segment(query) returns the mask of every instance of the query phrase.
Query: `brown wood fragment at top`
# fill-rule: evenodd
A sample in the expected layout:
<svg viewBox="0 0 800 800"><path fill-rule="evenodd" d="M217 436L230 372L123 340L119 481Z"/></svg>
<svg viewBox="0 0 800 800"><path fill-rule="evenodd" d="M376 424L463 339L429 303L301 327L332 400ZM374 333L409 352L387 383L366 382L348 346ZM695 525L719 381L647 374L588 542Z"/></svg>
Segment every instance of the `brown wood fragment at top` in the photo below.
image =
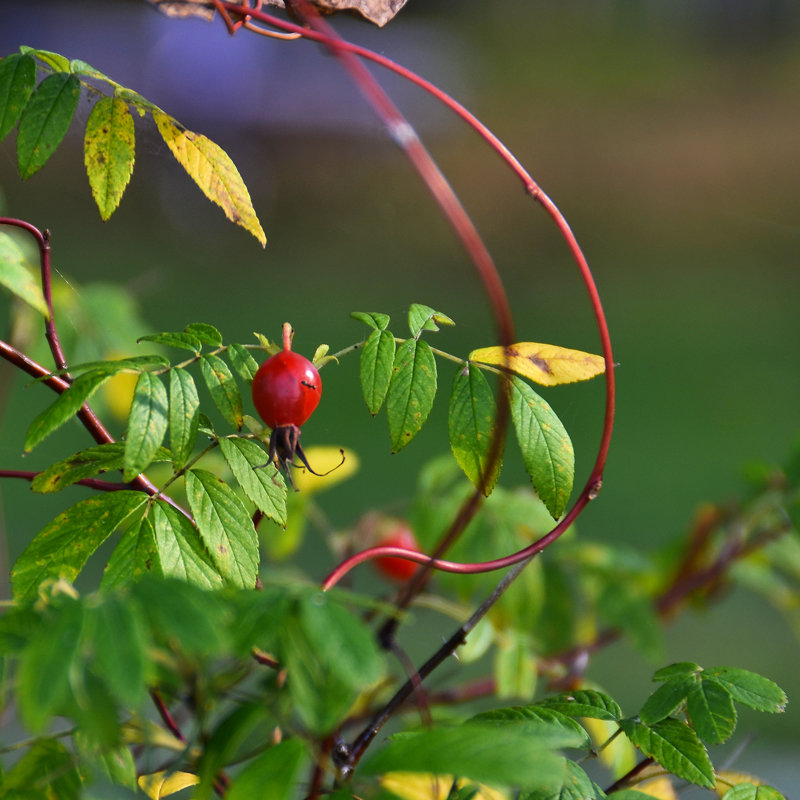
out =
<svg viewBox="0 0 800 800"><path fill-rule="evenodd" d="M354 13L381 27L393 19L408 0L309 0L323 14L342 12ZM209 20L213 19L215 9L212 0L149 0L149 2L166 15L180 17L199 17ZM263 0L263 4L279 8L285 8L284 0Z"/></svg>

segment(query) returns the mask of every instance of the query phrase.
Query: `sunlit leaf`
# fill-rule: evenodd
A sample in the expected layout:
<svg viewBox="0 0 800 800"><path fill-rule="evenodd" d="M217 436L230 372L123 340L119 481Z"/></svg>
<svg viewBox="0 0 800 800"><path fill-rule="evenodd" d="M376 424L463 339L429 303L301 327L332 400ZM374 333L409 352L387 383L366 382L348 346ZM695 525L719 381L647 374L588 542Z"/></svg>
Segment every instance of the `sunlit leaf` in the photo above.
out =
<svg viewBox="0 0 800 800"><path fill-rule="evenodd" d="M784 711L787 701L786 693L774 682L758 674L742 669L730 667L716 667L706 670L704 674L714 678L728 690L735 701L759 711L771 713L779 713Z"/></svg>
<svg viewBox="0 0 800 800"><path fill-rule="evenodd" d="M231 343L228 347L228 354L232 367L236 372L245 382L251 383L259 367L259 364L246 348L240 344L236 343Z"/></svg>
<svg viewBox="0 0 800 800"><path fill-rule="evenodd" d="M103 574L101 589L109 589L126 585L148 574L163 575L152 521L152 513L133 524L125 531L110 557Z"/></svg>
<svg viewBox="0 0 800 800"><path fill-rule="evenodd" d="M31 48L26 46L22 46L19 51L34 56L57 72L70 72L70 64L69 59L62 55L48 50Z"/></svg>
<svg viewBox="0 0 800 800"><path fill-rule="evenodd" d="M495 422L496 405L492 391L481 370L467 364L456 373L449 406L448 423L450 445L456 461L473 484L488 497L496 484L502 464L502 451L497 452L494 462L489 464L489 456L496 432Z"/></svg>
<svg viewBox="0 0 800 800"><path fill-rule="evenodd" d="M565 511L572 490L574 475L574 452L571 440L559 418L547 403L525 382L513 376L510 381L510 394L511 414L526 470L530 476L534 488L554 519L558 519Z"/></svg>
<svg viewBox="0 0 800 800"><path fill-rule="evenodd" d="M212 324L195 322L187 324L184 329L184 333L196 338L205 344L216 347L221 345L223 340L220 331Z"/></svg>
<svg viewBox="0 0 800 800"><path fill-rule="evenodd" d="M186 487L187 497L201 537L213 563L225 580L236 586L250 588L255 585L259 560L258 542L256 533L249 515L239 499L227 485L214 475L204 470L190 470L186 475Z"/></svg>
<svg viewBox="0 0 800 800"><path fill-rule="evenodd" d="M732 788L722 796L723 800L785 800L784 795L772 787L747 783L748 784L740 784Z"/></svg>
<svg viewBox="0 0 800 800"><path fill-rule="evenodd" d="M174 456L174 464L176 469L182 468L186 463L194 450L199 423L199 399L194 379L188 371L180 368L175 368L170 371L169 386L169 433L170 447Z"/></svg>
<svg viewBox="0 0 800 800"><path fill-rule="evenodd" d="M222 148L204 136L182 128L172 118L160 111L153 109L153 116L160 133L176 159L209 199L221 207L229 219L247 230L264 246L266 242L266 237L257 217L246 187L236 167Z"/></svg>
<svg viewBox="0 0 800 800"><path fill-rule="evenodd" d="M538 702L538 705L556 710L573 717L590 718L605 720L619 720L622 715L621 709L615 700L605 693L595 690L586 689L566 692L544 698Z"/></svg>
<svg viewBox="0 0 800 800"><path fill-rule="evenodd" d="M366 339L360 358L360 378L363 395L369 411L373 415L377 414L386 398L393 372L395 352L395 340L391 332L384 329L375 328Z"/></svg>
<svg viewBox="0 0 800 800"><path fill-rule="evenodd" d="M471 352L469 356L470 360L507 369L542 385L550 386L578 381L587 380L605 372L605 363L602 357L581 351L548 344L529 342L520 342L507 347L497 346L478 349Z"/></svg>
<svg viewBox="0 0 800 800"><path fill-rule="evenodd" d="M135 157L135 134L133 118L127 104L117 97L105 96L97 101L87 121L84 142L84 159L92 194L103 220L107 220L118 206L132 174Z"/></svg>
<svg viewBox="0 0 800 800"><path fill-rule="evenodd" d="M76 76L59 72L46 77L35 90L23 111L19 122L17 138L17 154L19 171L22 178L29 178L43 166L58 146L68 129L77 106L80 93L80 82Z"/></svg>
<svg viewBox="0 0 800 800"><path fill-rule="evenodd" d="M468 786L477 790L467 796L472 800L509 800L510 794L480 784L476 786L465 780L457 780L451 775L436 775L429 773L390 772L378 777L381 786L402 800L460 800L461 794L452 799L450 792L455 782L456 787L466 790Z"/></svg>
<svg viewBox="0 0 800 800"><path fill-rule="evenodd" d="M214 566L197 530L186 516L163 500L157 500L151 510L153 531L161 572L164 576L178 578L205 589L216 588L222 586L222 577Z"/></svg>
<svg viewBox="0 0 800 800"><path fill-rule="evenodd" d="M125 453L123 477L126 482L131 481L149 466L162 442L167 428L169 407L166 389L160 377L148 372L141 372L134 393L129 419Z"/></svg>
<svg viewBox="0 0 800 800"><path fill-rule="evenodd" d="M499 728L509 725L522 726L533 742L546 743L552 747L565 747L589 750L590 740L588 733L575 719L556 710L539 705L529 705L498 708L473 716L470 721Z"/></svg>
<svg viewBox="0 0 800 800"><path fill-rule="evenodd" d="M74 74L81 75L105 82L115 88L122 88L119 84L91 65L80 59L72 59L69 63L70 71Z"/></svg>
<svg viewBox="0 0 800 800"><path fill-rule="evenodd" d="M35 279L33 273L26 267L24 254L14 239L4 232L0 232L0 285L42 314L46 319L50 316L39 281Z"/></svg>
<svg viewBox="0 0 800 800"><path fill-rule="evenodd" d="M177 771L164 771L143 775L138 778L138 784L142 791L152 800L160 800L191 786L197 785L200 781L199 777L192 773Z"/></svg>
<svg viewBox="0 0 800 800"><path fill-rule="evenodd" d="M386 399L387 412L392 450L395 453L405 447L418 432L430 414L437 388L437 373L435 360L429 345L423 340L408 339L398 348L395 357L392 377Z"/></svg>
<svg viewBox="0 0 800 800"><path fill-rule="evenodd" d="M420 304L412 304L409 309L408 316L408 321L409 327L412 337L418 338L421 332L425 330L432 331L439 331L439 325L446 325L450 326L455 325L454 321L447 315L428 306Z"/></svg>
<svg viewBox="0 0 800 800"><path fill-rule="evenodd" d="M237 437L219 439L221 451L232 472L245 494L265 516L283 527L287 521L286 498L286 485L283 476L278 472L273 464L266 466L267 456L262 447L254 441Z"/></svg>
<svg viewBox="0 0 800 800"><path fill-rule="evenodd" d="M708 788L714 788L714 770L706 750L694 731L687 725L677 720L669 718L649 726L632 719L621 720L619 724L625 734L633 744L647 756L651 757L676 776L695 784Z"/></svg>
<svg viewBox="0 0 800 800"><path fill-rule="evenodd" d="M239 431L243 423L243 413L241 396L235 379L228 366L219 356L209 354L201 357L200 361L201 371L205 382L218 409L225 419Z"/></svg>
<svg viewBox="0 0 800 800"><path fill-rule="evenodd" d="M29 54L12 54L0 60L0 140L2 140L16 124L35 87L36 67L35 60Z"/></svg>
<svg viewBox="0 0 800 800"><path fill-rule="evenodd" d="M36 535L17 560L12 570L12 584L15 598L24 599L34 596L39 585L47 578L62 578L73 581L89 558L110 534L146 503L148 497L140 492L130 491L115 491L91 497L76 504L60 514Z"/></svg>

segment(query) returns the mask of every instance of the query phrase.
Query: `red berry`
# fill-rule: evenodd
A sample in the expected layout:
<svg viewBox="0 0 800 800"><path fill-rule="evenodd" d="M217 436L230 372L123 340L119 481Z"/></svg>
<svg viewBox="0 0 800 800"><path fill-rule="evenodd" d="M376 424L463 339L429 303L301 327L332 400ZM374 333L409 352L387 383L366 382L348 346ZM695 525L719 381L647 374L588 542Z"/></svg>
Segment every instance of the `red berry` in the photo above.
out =
<svg viewBox="0 0 800 800"><path fill-rule="evenodd" d="M267 425L273 430L279 427L291 425L299 427L304 424L318 405L321 394L321 381L318 371L309 360L298 354L286 349L267 359L259 368L252 382L252 399L257 411Z"/></svg>
<svg viewBox="0 0 800 800"><path fill-rule="evenodd" d="M389 579L400 582L406 582L411 578L420 565L415 562L401 558L388 556L376 558L372 561L376 569ZM382 546L393 546L411 550L419 551L419 546L412 531L404 521L396 520L394 525L381 534L378 543Z"/></svg>

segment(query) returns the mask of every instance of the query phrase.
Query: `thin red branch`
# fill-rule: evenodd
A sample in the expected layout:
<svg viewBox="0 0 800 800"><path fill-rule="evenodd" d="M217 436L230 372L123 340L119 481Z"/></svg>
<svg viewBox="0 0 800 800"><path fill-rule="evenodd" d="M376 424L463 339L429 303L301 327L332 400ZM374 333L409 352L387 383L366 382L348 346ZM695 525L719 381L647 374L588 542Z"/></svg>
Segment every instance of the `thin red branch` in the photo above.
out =
<svg viewBox="0 0 800 800"><path fill-rule="evenodd" d="M100 491L116 491L133 488L131 484L121 483L114 483L97 479L89 478L83 478L74 483L85 486ZM0 478L16 478L31 481L31 483L40 472L17 470L4 470L0 469Z"/></svg>

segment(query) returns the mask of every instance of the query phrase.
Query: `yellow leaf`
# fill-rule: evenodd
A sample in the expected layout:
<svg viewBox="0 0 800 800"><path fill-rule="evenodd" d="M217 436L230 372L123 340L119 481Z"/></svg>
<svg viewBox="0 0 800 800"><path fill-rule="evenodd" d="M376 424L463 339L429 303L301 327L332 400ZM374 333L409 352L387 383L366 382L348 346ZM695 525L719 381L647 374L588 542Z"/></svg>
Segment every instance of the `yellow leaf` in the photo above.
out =
<svg viewBox="0 0 800 800"><path fill-rule="evenodd" d="M655 779L636 784L636 790L660 800L679 800L671 781L669 777L662 776Z"/></svg>
<svg viewBox="0 0 800 800"><path fill-rule="evenodd" d="M550 386L590 379L605 372L605 363L602 357L582 351L565 348L554 345L531 342L519 342L506 348L495 346L473 350L469 356L470 360L507 369L540 384Z"/></svg>
<svg viewBox="0 0 800 800"><path fill-rule="evenodd" d="M618 778L627 773L636 764L636 752L634 747L625 736L617 736L609 744L599 751L599 759L611 770L613 777ZM617 722L590 718L582 720L593 741L595 748L599 748L608 741L610 737L618 731Z"/></svg>
<svg viewBox="0 0 800 800"><path fill-rule="evenodd" d="M190 786L199 784L200 780L198 776L191 773L161 771L147 775L143 775L138 778L138 786L153 800L159 800Z"/></svg>
<svg viewBox="0 0 800 800"><path fill-rule="evenodd" d="M254 209L247 189L235 165L223 149L206 137L183 128L162 111L155 108L152 112L158 129L174 156L209 199L221 207L229 219L247 230L265 247L266 237Z"/></svg>
<svg viewBox="0 0 800 800"><path fill-rule="evenodd" d="M293 469L292 479L296 489L300 492L313 493L328 489L337 484L351 477L359 468L359 458L353 450L332 446L312 446L304 451L310 466L321 475L315 475L302 467ZM341 460L344 451L344 461Z"/></svg>
<svg viewBox="0 0 800 800"><path fill-rule="evenodd" d="M422 773L400 772L391 772L384 775L380 778L380 782L383 787L402 800L446 800L450 793L453 783L453 777ZM473 800L508 800L508 794L480 785L479 790ZM469 785L469 781L459 780L457 784L458 788Z"/></svg>

